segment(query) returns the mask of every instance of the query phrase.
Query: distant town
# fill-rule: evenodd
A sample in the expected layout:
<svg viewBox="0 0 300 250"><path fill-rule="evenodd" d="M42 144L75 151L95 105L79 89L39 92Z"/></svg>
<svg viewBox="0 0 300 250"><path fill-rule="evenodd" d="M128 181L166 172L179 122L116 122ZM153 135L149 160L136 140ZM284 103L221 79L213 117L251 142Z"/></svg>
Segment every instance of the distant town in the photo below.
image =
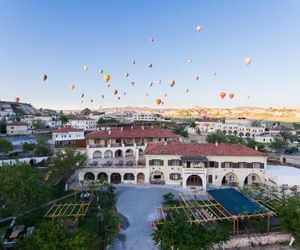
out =
<svg viewBox="0 0 300 250"><path fill-rule="evenodd" d="M123 185L147 187L165 186L182 189L179 198L184 205L181 209L192 216L191 220L196 223L203 223L208 220L221 221L225 218L234 222L255 216L266 218L266 232L280 231L277 221L278 214L271 200L282 201L282 188L293 194L300 194L300 155L299 151L300 133L300 124L266 119L250 119L244 116L238 117L221 117L209 116L214 112L205 110L194 112L192 116L181 117L167 116L175 111L165 113L146 110L125 110L115 109L99 111L92 111L87 108L80 111L65 112L46 109L37 109L29 104L22 103L0 102L0 167L15 166L19 164L28 164L43 172L44 181L54 187L63 184L64 191L57 197L62 197L73 191L82 191L80 198L84 205L74 214L69 210L64 211L64 206L57 202L60 198L49 206L45 216L51 218L62 217L57 211L68 213L76 219L86 215L92 198L92 190L103 185ZM16 248L18 239L34 230L34 225L20 227L13 224L3 239L5 249ZM236 198L241 193L247 197L245 202L235 206L256 206L253 213L242 215L227 204L228 200ZM166 214L170 213L168 206L154 207L156 216L150 223L153 228L159 228L166 219ZM277 237L271 234L269 241L274 243L290 241L290 234L281 234ZM190 205L192 197L197 201L197 195L212 197L207 200L201 198L197 208ZM169 198L165 197L165 204L173 204L174 195L178 196L171 190ZM257 190L269 197L270 201L258 199ZM226 245L231 246L240 245L234 237ZM239 235L238 229L234 228L231 235ZM69 207L76 210L76 205L69 203ZM0 223L8 220L2 215ZM221 197L225 195L229 198L226 202ZM216 208L211 211L211 202ZM113 244L110 239L105 245ZM113 230L112 236L118 232ZM244 225L245 229L250 225Z"/></svg>

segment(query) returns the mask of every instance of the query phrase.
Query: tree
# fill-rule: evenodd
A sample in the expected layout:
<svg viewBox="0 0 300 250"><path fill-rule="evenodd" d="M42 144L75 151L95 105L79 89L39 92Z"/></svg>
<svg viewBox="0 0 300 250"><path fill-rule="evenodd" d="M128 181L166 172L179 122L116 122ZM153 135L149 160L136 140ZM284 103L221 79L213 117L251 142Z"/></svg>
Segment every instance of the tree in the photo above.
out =
<svg viewBox="0 0 300 250"><path fill-rule="evenodd" d="M37 139L37 142L34 149L34 153L35 155L40 157L43 156L48 156L52 154L52 152L49 144L45 139L40 137L40 138Z"/></svg>
<svg viewBox="0 0 300 250"><path fill-rule="evenodd" d="M216 244L220 244L229 240L230 234L229 225L219 222L206 224L204 227L202 224L188 223L188 216L183 212L178 213L174 212L172 215L174 222L169 215L166 222L158 226L158 229L153 232L152 236L155 243L159 249L164 250L174 249L183 250L196 250L209 249Z"/></svg>
<svg viewBox="0 0 300 250"><path fill-rule="evenodd" d="M294 238L296 239L296 243L300 244L300 196L298 195L296 196L284 198L282 203L276 208L278 216L282 229L289 232L293 234Z"/></svg>
<svg viewBox="0 0 300 250"><path fill-rule="evenodd" d="M185 127L177 127L173 129L172 132L183 137L188 137L188 133L185 129Z"/></svg>
<svg viewBox="0 0 300 250"><path fill-rule="evenodd" d="M4 152L6 153L12 150L13 148L13 147L12 143L8 140L4 138L0 138L0 152Z"/></svg>
<svg viewBox="0 0 300 250"><path fill-rule="evenodd" d="M293 146L294 147L290 147L285 150L286 155L287 154L292 154L300 152L299 151L297 147Z"/></svg>
<svg viewBox="0 0 300 250"><path fill-rule="evenodd" d="M65 114L60 114L59 119L62 123L63 124L65 124L69 121L68 116L64 115Z"/></svg>
<svg viewBox="0 0 300 250"><path fill-rule="evenodd" d="M25 152L29 152L34 150L35 148L35 144L33 143L29 143L25 142L22 146L22 151Z"/></svg>
<svg viewBox="0 0 300 250"><path fill-rule="evenodd" d="M40 130L45 129L46 129L46 123L44 121L40 120L35 120L37 121L34 121L33 125L34 129Z"/></svg>
<svg viewBox="0 0 300 250"><path fill-rule="evenodd" d="M5 118L1 118L3 119L0 121L0 134L6 134L6 124L7 126Z"/></svg>
<svg viewBox="0 0 300 250"><path fill-rule="evenodd" d="M228 142L227 138L226 137L221 130L218 130L214 133L208 134L206 138L206 141L209 143L216 143L214 142L224 143Z"/></svg>
<svg viewBox="0 0 300 250"><path fill-rule="evenodd" d="M38 169L32 168L30 165L22 163L18 163L12 166L2 166L0 169L0 178L1 182L0 195L0 199L4 206L0 210L0 215L3 214L15 215L26 211L32 208L34 208L43 204L50 199L51 195L50 190L45 184L42 179L41 175Z"/></svg>
<svg viewBox="0 0 300 250"><path fill-rule="evenodd" d="M284 140L279 138L275 138L275 139L270 145L270 147L276 150L280 150L284 149L287 145L287 142Z"/></svg>
<svg viewBox="0 0 300 250"><path fill-rule="evenodd" d="M61 227L58 223L52 222L43 222L37 226L31 235L17 242L17 249L28 250L36 249L45 250L53 250L57 249L72 250L74 249L79 250L89 250L89 236L86 232L72 233L68 232L65 228Z"/></svg>
<svg viewBox="0 0 300 250"><path fill-rule="evenodd" d="M196 126L196 122L193 120L191 120L190 125L190 127L195 128Z"/></svg>
<svg viewBox="0 0 300 250"><path fill-rule="evenodd" d="M297 136L292 134L291 132L287 132L283 131L285 132L280 132L280 136L286 141L297 141Z"/></svg>
<svg viewBox="0 0 300 250"><path fill-rule="evenodd" d="M259 143L253 140L249 140L246 145L251 148L256 149L256 147L258 151L265 152L265 145L261 143Z"/></svg>
<svg viewBox="0 0 300 250"><path fill-rule="evenodd" d="M54 172L60 176L61 176L66 180L73 174L74 174L76 170L82 168L82 167L85 162L87 158L85 154L78 152L71 148L66 148L64 151L60 150L56 151L51 161L50 167L54 170Z"/></svg>

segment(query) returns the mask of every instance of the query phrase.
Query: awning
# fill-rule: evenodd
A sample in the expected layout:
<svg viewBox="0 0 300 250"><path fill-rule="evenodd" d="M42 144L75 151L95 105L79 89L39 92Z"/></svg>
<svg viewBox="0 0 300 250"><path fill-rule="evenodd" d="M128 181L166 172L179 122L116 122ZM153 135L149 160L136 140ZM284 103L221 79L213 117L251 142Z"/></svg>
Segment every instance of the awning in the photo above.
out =
<svg viewBox="0 0 300 250"><path fill-rule="evenodd" d="M181 159L183 161L199 162L208 162L208 159L206 157L190 156L182 156Z"/></svg>

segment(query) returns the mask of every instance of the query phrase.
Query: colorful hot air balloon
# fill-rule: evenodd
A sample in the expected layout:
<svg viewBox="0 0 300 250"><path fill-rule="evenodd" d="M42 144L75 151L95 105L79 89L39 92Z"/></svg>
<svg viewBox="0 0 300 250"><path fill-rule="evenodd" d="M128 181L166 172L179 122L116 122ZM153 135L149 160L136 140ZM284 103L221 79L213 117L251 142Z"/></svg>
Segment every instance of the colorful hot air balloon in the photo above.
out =
<svg viewBox="0 0 300 250"><path fill-rule="evenodd" d="M86 65L84 65L83 68L84 71L87 71L88 70L88 66Z"/></svg>
<svg viewBox="0 0 300 250"><path fill-rule="evenodd" d="M135 59L132 63L132 64L136 64L136 63Z"/></svg>
<svg viewBox="0 0 300 250"><path fill-rule="evenodd" d="M125 74L125 78L128 78L129 74L128 72L126 73Z"/></svg>
<svg viewBox="0 0 300 250"><path fill-rule="evenodd" d="M109 76L111 75L107 74L104 76L104 81L107 82L109 82L111 77Z"/></svg>
<svg viewBox="0 0 300 250"><path fill-rule="evenodd" d="M113 94L116 95L118 94L118 90L114 89L116 90L113 90Z"/></svg>
<svg viewBox="0 0 300 250"><path fill-rule="evenodd" d="M82 99L84 97L84 93L82 93L81 96Z"/></svg>
<svg viewBox="0 0 300 250"><path fill-rule="evenodd" d="M106 85L109 89L111 85L108 81L108 83L106 83Z"/></svg>
<svg viewBox="0 0 300 250"><path fill-rule="evenodd" d="M160 100L162 99L156 99L155 102L157 105L160 105L162 101Z"/></svg>
<svg viewBox="0 0 300 250"><path fill-rule="evenodd" d="M93 103L93 99L91 99L90 102Z"/></svg>
<svg viewBox="0 0 300 250"><path fill-rule="evenodd" d="M195 78L195 80L200 80L200 76L198 74Z"/></svg>
<svg viewBox="0 0 300 250"><path fill-rule="evenodd" d="M235 95L233 94L235 93L230 93L229 96L230 99L233 99Z"/></svg>
<svg viewBox="0 0 300 250"><path fill-rule="evenodd" d="M123 95L126 95L126 92L123 92Z"/></svg>
<svg viewBox="0 0 300 250"><path fill-rule="evenodd" d="M149 81L148 83L151 88L153 84L153 81Z"/></svg>
<svg viewBox="0 0 300 250"><path fill-rule="evenodd" d="M156 40L154 38L150 38L149 41L151 43L152 43Z"/></svg>
<svg viewBox="0 0 300 250"><path fill-rule="evenodd" d="M120 100L121 98L119 95L117 99Z"/></svg>
<svg viewBox="0 0 300 250"><path fill-rule="evenodd" d="M104 99L104 95L101 95L101 99Z"/></svg>
<svg viewBox="0 0 300 250"><path fill-rule="evenodd" d="M221 99L224 99L226 95L226 93L225 92L221 92L220 95Z"/></svg>
<svg viewBox="0 0 300 250"><path fill-rule="evenodd" d="M252 63L252 59L248 57L244 59L244 63L248 66Z"/></svg>
<svg viewBox="0 0 300 250"><path fill-rule="evenodd" d="M100 75L101 74L104 72L101 68L99 71Z"/></svg>
<svg viewBox="0 0 300 250"><path fill-rule="evenodd" d="M200 32L202 28L200 27L202 26L198 25L196 27L196 31L199 32Z"/></svg>
<svg viewBox="0 0 300 250"><path fill-rule="evenodd" d="M16 103L19 103L20 102L20 98L18 97L16 97L15 100Z"/></svg>
<svg viewBox="0 0 300 250"><path fill-rule="evenodd" d="M185 91L185 93L188 93L189 91L188 87Z"/></svg>
<svg viewBox="0 0 300 250"><path fill-rule="evenodd" d="M168 83L171 87L173 87L175 83L175 80L169 80Z"/></svg>
<svg viewBox="0 0 300 250"><path fill-rule="evenodd" d="M132 81L130 84L133 86L136 84Z"/></svg>
<svg viewBox="0 0 300 250"><path fill-rule="evenodd" d="M43 73L40 77L41 80L45 82L47 80L48 76L44 74Z"/></svg>
<svg viewBox="0 0 300 250"><path fill-rule="evenodd" d="M149 66L147 67L152 68L153 64L151 63L147 65Z"/></svg>
<svg viewBox="0 0 300 250"><path fill-rule="evenodd" d="M70 89L73 90L75 89L75 85L74 84L70 84Z"/></svg>

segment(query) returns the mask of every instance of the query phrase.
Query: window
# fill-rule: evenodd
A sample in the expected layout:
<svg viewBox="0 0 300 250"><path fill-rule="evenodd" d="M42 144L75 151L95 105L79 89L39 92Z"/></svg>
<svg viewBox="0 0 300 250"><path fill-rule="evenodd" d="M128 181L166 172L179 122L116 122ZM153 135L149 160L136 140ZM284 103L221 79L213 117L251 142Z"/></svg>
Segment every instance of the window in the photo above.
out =
<svg viewBox="0 0 300 250"><path fill-rule="evenodd" d="M168 160L168 166L182 166L182 161L177 159L171 159L173 160Z"/></svg>
<svg viewBox="0 0 300 250"><path fill-rule="evenodd" d="M170 180L179 180L181 177L182 176L178 173L171 173L170 176Z"/></svg>
<svg viewBox="0 0 300 250"><path fill-rule="evenodd" d="M164 161L162 160L156 159L152 159L154 160L150 160L149 163L150 166L163 166L164 165Z"/></svg>
<svg viewBox="0 0 300 250"><path fill-rule="evenodd" d="M225 162L224 164L225 168L230 168L231 167L231 163L229 162Z"/></svg>
<svg viewBox="0 0 300 250"><path fill-rule="evenodd" d="M260 168L260 163L258 162L254 162L253 164L253 168Z"/></svg>
<svg viewBox="0 0 300 250"><path fill-rule="evenodd" d="M234 176L230 175L229 177L229 181L233 182L234 180Z"/></svg>
<svg viewBox="0 0 300 250"><path fill-rule="evenodd" d="M239 168L245 168L246 165L245 162L239 162Z"/></svg>

